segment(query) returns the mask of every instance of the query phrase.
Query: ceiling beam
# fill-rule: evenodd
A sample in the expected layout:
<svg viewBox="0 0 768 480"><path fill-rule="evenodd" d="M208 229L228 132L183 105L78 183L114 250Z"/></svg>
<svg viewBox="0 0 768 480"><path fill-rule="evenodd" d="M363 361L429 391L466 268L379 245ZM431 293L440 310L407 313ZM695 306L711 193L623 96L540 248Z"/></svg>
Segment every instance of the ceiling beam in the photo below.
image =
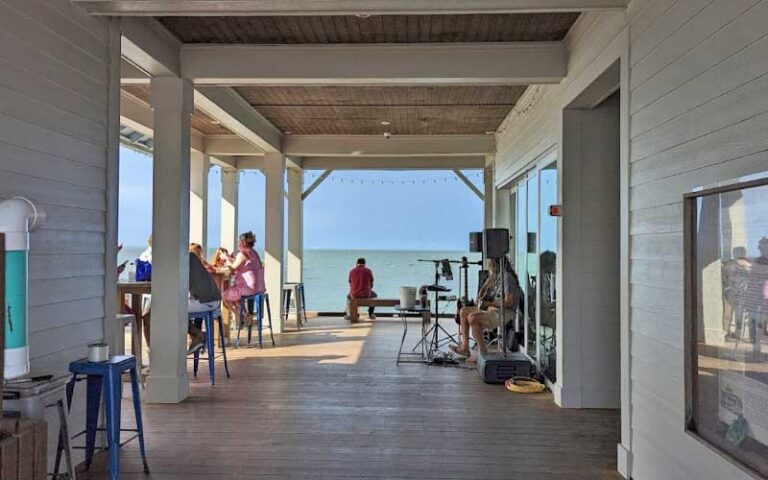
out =
<svg viewBox="0 0 768 480"><path fill-rule="evenodd" d="M283 134L230 87L200 87L195 90L194 101L196 106L218 121L225 127L264 152L271 153L277 153L281 151Z"/></svg>
<svg viewBox="0 0 768 480"><path fill-rule="evenodd" d="M210 156L210 163L217 166L225 168L236 168L238 167L236 159L234 157L220 156Z"/></svg>
<svg viewBox="0 0 768 480"><path fill-rule="evenodd" d="M128 94L122 92L120 100L120 123L128 127L149 137L153 137L153 113L150 107L145 103ZM199 152L204 153L205 145L204 137L195 131L192 131L190 139L191 149Z"/></svg>
<svg viewBox="0 0 768 480"><path fill-rule="evenodd" d="M124 58L121 61L121 85L148 85L151 78L143 71L135 66Z"/></svg>
<svg viewBox="0 0 768 480"><path fill-rule="evenodd" d="M483 169L485 160L483 156L439 156L427 157L423 156L411 157L304 157L302 163L304 170L431 170L476 169Z"/></svg>
<svg viewBox="0 0 768 480"><path fill-rule="evenodd" d="M394 135L388 139L381 135L289 135L284 137L283 148L285 155L306 156L397 156L472 155L483 155L495 152L495 135Z"/></svg>
<svg viewBox="0 0 768 480"><path fill-rule="evenodd" d="M181 42L154 19L127 18L120 19L121 37L121 56L147 76L180 76L180 56Z"/></svg>
<svg viewBox="0 0 768 480"><path fill-rule="evenodd" d="M365 14L376 15L409 14L531 13L540 12L587 11L619 10L626 7L626 0L422 0L242 0L74 0L75 3L84 7L92 14L103 15L300 15L346 15Z"/></svg>
<svg viewBox="0 0 768 480"><path fill-rule="evenodd" d="M206 154L213 155L233 156L248 155L260 155L264 152L252 144L235 135L209 135L204 138L204 149Z"/></svg>
<svg viewBox="0 0 768 480"><path fill-rule="evenodd" d="M567 53L563 42L513 42L507 43L413 44L277 45L213 45L185 44L181 51L181 69L183 77L192 79L196 84L225 85L304 85L341 84L361 85L466 84L544 84L561 82L567 71Z"/></svg>

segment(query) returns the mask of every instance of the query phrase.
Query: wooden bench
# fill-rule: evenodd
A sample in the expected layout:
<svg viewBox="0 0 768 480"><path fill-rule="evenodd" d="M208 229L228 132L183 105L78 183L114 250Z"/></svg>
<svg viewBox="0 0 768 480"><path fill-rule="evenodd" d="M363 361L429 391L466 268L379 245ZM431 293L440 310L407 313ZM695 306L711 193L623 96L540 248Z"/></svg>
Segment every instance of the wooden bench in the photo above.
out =
<svg viewBox="0 0 768 480"><path fill-rule="evenodd" d="M353 323L359 321L359 313L358 311L359 307L397 307L400 303L400 299L370 298L356 298L348 300L349 310L349 320Z"/></svg>
<svg viewBox="0 0 768 480"><path fill-rule="evenodd" d="M349 313L350 321L354 323L359 320L359 313L358 311L359 307L393 307L399 305L400 301L399 299L371 298L354 298L348 300L349 304Z"/></svg>

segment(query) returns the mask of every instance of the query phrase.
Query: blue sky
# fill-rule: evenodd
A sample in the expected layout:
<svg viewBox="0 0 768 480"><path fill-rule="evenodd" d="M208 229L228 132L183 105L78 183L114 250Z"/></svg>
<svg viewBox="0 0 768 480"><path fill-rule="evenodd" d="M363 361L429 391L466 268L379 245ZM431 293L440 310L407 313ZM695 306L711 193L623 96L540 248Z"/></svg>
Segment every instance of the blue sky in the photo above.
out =
<svg viewBox="0 0 768 480"><path fill-rule="evenodd" d="M404 171L334 172L304 203L304 230L305 248L421 250L468 250L468 233L482 228L483 203L449 171L408 172ZM152 161L149 156L121 147L120 183L119 239L127 246L143 245L151 227ZM264 231L264 177L259 171L248 171L241 175L239 225L241 231L251 230L262 240ZM209 246L218 245L220 222L219 216L221 184L218 168L213 167L209 179ZM308 170L305 174L305 185L309 185L321 172ZM482 191L482 179L480 171L467 172Z"/></svg>

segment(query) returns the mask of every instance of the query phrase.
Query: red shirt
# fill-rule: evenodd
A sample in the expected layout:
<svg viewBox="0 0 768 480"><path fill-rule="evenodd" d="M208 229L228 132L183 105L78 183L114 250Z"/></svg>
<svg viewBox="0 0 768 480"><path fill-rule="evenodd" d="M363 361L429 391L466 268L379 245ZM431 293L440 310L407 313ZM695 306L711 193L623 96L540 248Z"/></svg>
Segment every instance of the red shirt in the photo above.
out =
<svg viewBox="0 0 768 480"><path fill-rule="evenodd" d="M352 298L367 298L371 297L374 279L371 270L363 265L358 265L349 272L349 277L350 291L349 296Z"/></svg>

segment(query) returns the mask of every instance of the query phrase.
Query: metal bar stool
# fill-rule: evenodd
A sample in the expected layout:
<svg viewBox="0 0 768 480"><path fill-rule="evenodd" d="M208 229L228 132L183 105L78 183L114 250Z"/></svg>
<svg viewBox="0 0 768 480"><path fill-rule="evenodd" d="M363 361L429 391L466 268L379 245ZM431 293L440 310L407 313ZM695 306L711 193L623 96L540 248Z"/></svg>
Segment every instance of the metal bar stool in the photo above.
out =
<svg viewBox="0 0 768 480"><path fill-rule="evenodd" d="M67 399L70 411L75 385L84 378L87 382L86 429L71 438L73 439L85 434L86 438L85 452L86 456L86 470L90 469L95 449L96 432L107 430L107 448L109 455L110 480L119 480L119 447L138 437L145 475L149 473L145 449L136 357L129 355L117 355L104 362L90 362L87 358L70 363L69 369L73 376L67 387ZM122 377L123 373L130 373L134 409L135 413L136 429L121 429L121 409ZM106 430L97 426L102 393L102 384L106 422ZM120 436L121 431L136 432L134 436L121 443ZM58 471L58 461L54 468ZM57 450L63 448L60 444Z"/></svg>
<svg viewBox="0 0 768 480"><path fill-rule="evenodd" d="M256 317L259 348L263 348L262 335L263 327L264 307L265 303L269 330L272 346L275 346L272 324L271 310L268 293L259 294L249 295L241 297L240 302L236 347L240 347L240 333L242 329L246 312ZM253 323L248 325L247 340L247 345L251 346Z"/></svg>
<svg viewBox="0 0 768 480"><path fill-rule="evenodd" d="M306 303L303 283L300 282L296 283L285 283L282 290L282 312L284 323L287 324L289 316L292 312L296 314L296 320L297 330L300 330L302 325L305 325L307 320L306 313ZM291 306L293 302L293 307Z"/></svg>
<svg viewBox="0 0 768 480"><path fill-rule="evenodd" d="M217 320L219 331L221 354L223 358L226 375L230 379L230 375L226 353L226 345L221 308L214 308L188 313L189 322L193 322L200 329L204 323L205 345L208 354L209 374L211 385L215 385L215 359L219 357L215 355L214 325L214 321ZM200 349L192 354L193 364L193 373L196 378L199 367L200 355Z"/></svg>
<svg viewBox="0 0 768 480"><path fill-rule="evenodd" d="M115 330L115 336L116 354L125 355L125 328L131 325L131 346L132 354L137 358L137 364L141 365L142 354L141 350L142 348L141 341L139 338L138 323L134 314L117 314L116 317L117 328ZM139 379L142 388L146 388L144 377L140 375Z"/></svg>

